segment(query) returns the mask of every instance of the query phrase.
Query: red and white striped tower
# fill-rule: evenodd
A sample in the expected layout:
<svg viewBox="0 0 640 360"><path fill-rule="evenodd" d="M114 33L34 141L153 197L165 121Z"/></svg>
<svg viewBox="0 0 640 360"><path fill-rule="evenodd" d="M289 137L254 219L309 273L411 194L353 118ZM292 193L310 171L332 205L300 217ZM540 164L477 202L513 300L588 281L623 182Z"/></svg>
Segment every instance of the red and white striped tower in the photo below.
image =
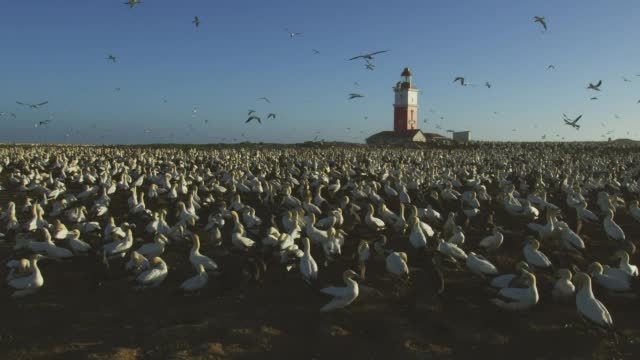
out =
<svg viewBox="0 0 640 360"><path fill-rule="evenodd" d="M418 109L418 89L413 87L412 82L412 74L409 68L405 68L401 75L401 79L394 88L395 97L394 110L394 132L402 132L417 129Z"/></svg>

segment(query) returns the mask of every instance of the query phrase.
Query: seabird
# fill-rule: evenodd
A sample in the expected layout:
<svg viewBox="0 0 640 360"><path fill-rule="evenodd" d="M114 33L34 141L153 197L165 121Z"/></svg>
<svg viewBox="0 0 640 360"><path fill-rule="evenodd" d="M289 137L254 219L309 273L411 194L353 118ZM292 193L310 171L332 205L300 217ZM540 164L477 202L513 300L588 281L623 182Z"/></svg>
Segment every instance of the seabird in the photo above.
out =
<svg viewBox="0 0 640 360"><path fill-rule="evenodd" d="M140 0L129 0L123 4L128 5L129 5L130 8L132 8L137 5L141 4L143 2Z"/></svg>
<svg viewBox="0 0 640 360"><path fill-rule="evenodd" d="M583 115L578 116L577 118L572 120L573 119L568 118L566 114L563 114L565 124L571 126L577 130L581 129L580 128L580 127L581 126L576 123L581 119Z"/></svg>
<svg viewBox="0 0 640 360"><path fill-rule="evenodd" d="M598 100L598 97L591 97L590 100Z"/></svg>
<svg viewBox="0 0 640 360"><path fill-rule="evenodd" d="M293 39L294 37L295 36L304 34L301 32L292 32L287 29L284 30L287 31L289 33L290 39Z"/></svg>
<svg viewBox="0 0 640 360"><path fill-rule="evenodd" d="M547 26L546 21L544 17L536 16L534 16L534 22L540 23L543 27L545 31L547 30Z"/></svg>
<svg viewBox="0 0 640 360"><path fill-rule="evenodd" d="M549 65L547 68L547 70L551 69L554 70L557 68L553 65Z"/></svg>
<svg viewBox="0 0 640 360"><path fill-rule="evenodd" d="M195 16L193 21L191 22L196 26L194 27L198 28L200 24L199 17L197 16Z"/></svg>
<svg viewBox="0 0 640 360"><path fill-rule="evenodd" d="M47 102L49 101L45 101L41 103L37 104L24 103L17 101L15 102L19 105L26 106L30 108L37 109L42 106L49 103Z"/></svg>
<svg viewBox="0 0 640 360"><path fill-rule="evenodd" d="M248 123L252 121L253 120L257 120L260 124L261 122L261 118L257 116L253 115L249 117L245 122L246 123Z"/></svg>
<svg viewBox="0 0 640 360"><path fill-rule="evenodd" d="M485 86L488 88L491 88L492 86L489 82L485 82Z"/></svg>
<svg viewBox="0 0 640 360"><path fill-rule="evenodd" d="M390 51L391 50L384 50L382 51L378 51L366 54L356 56L349 59L347 60L349 61L361 58L368 60L373 60L374 55L380 54L383 53Z"/></svg>
<svg viewBox="0 0 640 360"><path fill-rule="evenodd" d="M455 78L453 82L454 82L454 83L459 81L461 86L466 86L465 82L465 78L460 76L459 76Z"/></svg>
<svg viewBox="0 0 640 360"><path fill-rule="evenodd" d="M109 60L111 60L114 64L117 60L117 57L111 54L109 54L106 59Z"/></svg>
<svg viewBox="0 0 640 360"><path fill-rule="evenodd" d="M321 52L317 51L319 50L313 49L312 50L314 54L318 54Z"/></svg>
<svg viewBox="0 0 640 360"><path fill-rule="evenodd" d="M361 98L365 96L355 93L350 93L349 96L349 100L356 98Z"/></svg>
<svg viewBox="0 0 640 360"><path fill-rule="evenodd" d="M271 101L266 97L261 97L257 99L259 100L263 100L267 102L267 103L271 103Z"/></svg>
<svg viewBox="0 0 640 360"><path fill-rule="evenodd" d="M267 119L274 119L276 118L276 114L274 113L269 113L267 117Z"/></svg>
<svg viewBox="0 0 640 360"><path fill-rule="evenodd" d="M587 89L595 90L596 91L600 91L600 88L599 88L602 84L602 80L601 80L596 84L589 83L589 87L588 85Z"/></svg>

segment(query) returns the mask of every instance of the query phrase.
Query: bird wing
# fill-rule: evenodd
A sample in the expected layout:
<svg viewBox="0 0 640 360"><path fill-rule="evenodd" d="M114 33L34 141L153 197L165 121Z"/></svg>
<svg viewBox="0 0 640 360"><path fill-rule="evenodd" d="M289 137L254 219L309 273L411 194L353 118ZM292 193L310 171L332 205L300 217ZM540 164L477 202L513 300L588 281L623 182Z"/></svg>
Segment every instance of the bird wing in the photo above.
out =
<svg viewBox="0 0 640 360"><path fill-rule="evenodd" d="M37 104L37 106L42 106L48 103L48 101L44 101L44 102Z"/></svg>
<svg viewBox="0 0 640 360"><path fill-rule="evenodd" d="M379 51L368 54L366 55L372 56L378 54L384 53L390 51L388 50L382 50L384 51Z"/></svg>
<svg viewBox="0 0 640 360"><path fill-rule="evenodd" d="M573 124L575 124L581 119L583 115L581 115L577 117L573 122Z"/></svg>
<svg viewBox="0 0 640 360"><path fill-rule="evenodd" d="M15 102L20 105L26 105L24 106L29 105L18 101Z"/></svg>
<svg viewBox="0 0 640 360"><path fill-rule="evenodd" d="M360 58L364 58L366 56L364 55L361 55L348 59L348 61Z"/></svg>
<svg viewBox="0 0 640 360"><path fill-rule="evenodd" d="M594 86L597 87L598 87L602 85L602 80L601 80Z"/></svg>
<svg viewBox="0 0 640 360"><path fill-rule="evenodd" d="M327 287L320 290L320 292L324 294L329 295L336 297L344 297L346 294L348 289L345 287Z"/></svg>

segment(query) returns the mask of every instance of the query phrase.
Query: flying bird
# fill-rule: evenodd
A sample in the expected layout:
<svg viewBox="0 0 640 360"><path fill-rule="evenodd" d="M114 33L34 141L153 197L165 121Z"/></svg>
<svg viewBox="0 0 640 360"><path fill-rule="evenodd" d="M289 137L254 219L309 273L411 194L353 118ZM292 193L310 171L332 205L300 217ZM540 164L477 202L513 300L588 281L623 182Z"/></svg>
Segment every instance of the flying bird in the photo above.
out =
<svg viewBox="0 0 640 360"><path fill-rule="evenodd" d="M109 54L106 59L109 60L111 60L114 64L117 60L117 57L111 54Z"/></svg>
<svg viewBox="0 0 640 360"><path fill-rule="evenodd" d="M598 97L591 97L590 100L598 100Z"/></svg>
<svg viewBox="0 0 640 360"><path fill-rule="evenodd" d="M257 99L259 100L263 100L267 102L267 103L271 103L271 101L266 97L261 97Z"/></svg>
<svg viewBox="0 0 640 360"><path fill-rule="evenodd" d="M455 78L453 82L454 82L454 83L459 81L461 86L466 86L465 82L465 78L460 76L459 76Z"/></svg>
<svg viewBox="0 0 640 360"><path fill-rule="evenodd" d="M493 86L488 82L486 82L485 85L487 88L491 88Z"/></svg>
<svg viewBox="0 0 640 360"><path fill-rule="evenodd" d="M22 103L22 102L17 101L15 102L19 105L26 106L33 109L37 109L46 104L48 104L48 101L45 101L41 103L37 104Z"/></svg>
<svg viewBox="0 0 640 360"><path fill-rule="evenodd" d="M547 68L547 70L551 70L550 69L554 70L557 68L553 65L549 65Z"/></svg>
<svg viewBox="0 0 640 360"><path fill-rule="evenodd" d="M195 16L193 21L191 22L196 26L194 27L198 28L200 24L199 17L197 16Z"/></svg>
<svg viewBox="0 0 640 360"><path fill-rule="evenodd" d="M254 110L249 110L248 112L248 116L252 116L251 115L256 113L256 111Z"/></svg>
<svg viewBox="0 0 640 360"><path fill-rule="evenodd" d="M141 4L143 2L140 0L129 0L123 4L128 5L129 5L130 8L132 8L136 6L137 5Z"/></svg>
<svg viewBox="0 0 640 360"><path fill-rule="evenodd" d="M578 116L577 118L572 120L569 118L568 118L566 114L563 114L564 119L563 119L566 125L571 126L575 129L578 130L580 129L580 125L577 124L577 123L582 117L582 115Z"/></svg>
<svg viewBox="0 0 640 360"><path fill-rule="evenodd" d="M274 113L269 113L267 117L267 119L274 119L276 118L276 114Z"/></svg>
<svg viewBox="0 0 640 360"><path fill-rule="evenodd" d="M47 119L47 120L37 122L39 123L35 125L35 127L39 127L48 125L48 124L53 121L51 119Z"/></svg>
<svg viewBox="0 0 640 360"><path fill-rule="evenodd" d="M543 27L545 31L547 30L547 26L546 21L544 17L536 16L534 16L534 22L540 23Z"/></svg>
<svg viewBox="0 0 640 360"><path fill-rule="evenodd" d="M253 115L249 117L245 122L245 123L249 123L250 122L253 120L257 120L259 124L260 122L261 124L261 118L257 116Z"/></svg>
<svg viewBox="0 0 640 360"><path fill-rule="evenodd" d="M366 64L366 66L365 64L366 69L373 71L375 67L376 66L372 63L368 62L368 59Z"/></svg>
<svg viewBox="0 0 640 360"><path fill-rule="evenodd" d="M365 96L355 93L350 93L349 96L349 100L356 98L361 98Z"/></svg>
<svg viewBox="0 0 640 360"><path fill-rule="evenodd" d="M287 29L284 30L287 31L289 33L290 39L292 39L296 36L304 34L301 32L292 32Z"/></svg>
<svg viewBox="0 0 640 360"><path fill-rule="evenodd" d="M373 60L374 55L380 54L383 53L390 51L391 50L385 50L381 51L378 51L371 53L360 55L348 59L348 61L354 60L360 58L362 58L368 60Z"/></svg>
<svg viewBox="0 0 640 360"><path fill-rule="evenodd" d="M622 77L623 81L626 82L630 82L632 81L626 78L627 77Z"/></svg>
<svg viewBox="0 0 640 360"><path fill-rule="evenodd" d="M586 88L589 89L597 91L600 91L600 87L602 84L602 80L598 80L600 81L596 84L589 83L589 86Z"/></svg>
<svg viewBox="0 0 640 360"><path fill-rule="evenodd" d="M313 53L316 54L320 54L320 52L318 50L314 49L312 49Z"/></svg>

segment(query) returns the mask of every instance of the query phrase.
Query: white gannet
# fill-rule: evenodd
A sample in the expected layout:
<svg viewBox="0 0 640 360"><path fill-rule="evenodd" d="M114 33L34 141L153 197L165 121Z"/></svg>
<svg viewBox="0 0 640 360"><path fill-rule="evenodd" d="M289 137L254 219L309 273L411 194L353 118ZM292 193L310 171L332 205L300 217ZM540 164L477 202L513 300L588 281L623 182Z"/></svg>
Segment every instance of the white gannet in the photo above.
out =
<svg viewBox="0 0 640 360"><path fill-rule="evenodd" d="M407 254L403 252L392 252L386 256L385 264L387 271L395 276L402 277L409 276L408 259Z"/></svg>
<svg viewBox="0 0 640 360"><path fill-rule="evenodd" d="M625 241L625 233L619 225L615 223L613 219L614 213L609 209L605 212L605 216L603 224L606 233L609 238L613 240L620 241Z"/></svg>
<svg viewBox="0 0 640 360"><path fill-rule="evenodd" d="M365 216L365 224L371 229L375 231L379 231L384 230L386 226L383 220L380 219L374 216L374 206L371 204L369 204L369 208Z"/></svg>
<svg viewBox="0 0 640 360"><path fill-rule="evenodd" d="M196 268L197 274L190 278L184 281L179 287L186 292L192 292L197 291L205 287L208 281L208 274L202 264L199 264Z"/></svg>
<svg viewBox="0 0 640 360"><path fill-rule="evenodd" d="M136 280L140 285L135 289L151 288L159 286L165 279L168 274L168 268L166 264L162 259L158 257L154 257L150 262L151 267L147 270L140 273L136 278Z"/></svg>
<svg viewBox="0 0 640 360"><path fill-rule="evenodd" d="M499 230L501 229L498 227L494 227L492 234L484 238L479 242L478 246L490 252L496 251L502 244L504 240L504 236Z"/></svg>
<svg viewBox="0 0 640 360"><path fill-rule="evenodd" d="M346 270L343 274L343 280L346 286L344 287L327 287L320 290L321 293L335 297L331 301L323 306L320 310L322 312L328 312L340 309L345 307L352 303L359 295L359 288L358 283L353 279L359 277L353 270Z"/></svg>
<svg viewBox="0 0 640 360"><path fill-rule="evenodd" d="M310 242L308 238L304 237L302 239L304 255L299 259L300 272L304 281L309 282L316 280L318 275L318 267L316 262L312 256L311 251Z"/></svg>
<svg viewBox="0 0 640 360"><path fill-rule="evenodd" d="M491 299L491 302L497 306L509 310L526 310L536 305L539 300L539 296L536 284L536 278L534 274L527 272L523 273L524 283L527 287L525 288L511 288L513 287L502 288L497 294L501 297Z"/></svg>
<svg viewBox="0 0 640 360"><path fill-rule="evenodd" d="M629 263L630 260L629 255L626 251L622 250L620 250L615 253L615 257L619 259L620 260L618 268L626 273L630 276L639 276L639 274L638 267Z"/></svg>
<svg viewBox="0 0 640 360"><path fill-rule="evenodd" d="M193 267L197 269L199 265L203 265L206 271L212 271L217 270L218 266L212 259L207 256L200 253L200 237L196 234L192 235L193 244L190 253L189 260L193 266Z"/></svg>
<svg viewBox="0 0 640 360"><path fill-rule="evenodd" d="M483 278L488 275L493 276L498 274L497 268L488 260L481 255L477 255L473 252L469 252L466 260L466 264L470 271L475 274Z"/></svg>
<svg viewBox="0 0 640 360"><path fill-rule="evenodd" d="M45 257L39 254L36 254L32 256L29 267L31 272L29 275L19 277L15 278L8 282L9 286L16 290L11 296L15 298L25 296L34 293L44 285L44 279L38 266L38 261L45 258Z"/></svg>
<svg viewBox="0 0 640 360"><path fill-rule="evenodd" d="M523 249L523 253L527 263L535 267L542 268L547 268L551 266L551 262L543 252L539 251L540 244L538 240L533 239L529 239Z"/></svg>
<svg viewBox="0 0 640 360"><path fill-rule="evenodd" d="M555 273L558 278L554 285L554 287L552 291L552 295L555 300L563 302L567 301L573 297L575 292L575 287L571 280L572 280L572 274L570 270L566 269L560 269Z"/></svg>
<svg viewBox="0 0 640 360"><path fill-rule="evenodd" d="M580 272L575 274L573 281L576 287L576 306L578 314L592 324L600 328L607 330L614 330L612 317L607 309L599 300L594 297L591 284L591 279L587 274Z"/></svg>
<svg viewBox="0 0 640 360"><path fill-rule="evenodd" d="M529 267L527 263L523 261L519 261L515 266L516 273L509 273L496 276L489 283L490 287L498 289L509 287L525 272L529 272Z"/></svg>

